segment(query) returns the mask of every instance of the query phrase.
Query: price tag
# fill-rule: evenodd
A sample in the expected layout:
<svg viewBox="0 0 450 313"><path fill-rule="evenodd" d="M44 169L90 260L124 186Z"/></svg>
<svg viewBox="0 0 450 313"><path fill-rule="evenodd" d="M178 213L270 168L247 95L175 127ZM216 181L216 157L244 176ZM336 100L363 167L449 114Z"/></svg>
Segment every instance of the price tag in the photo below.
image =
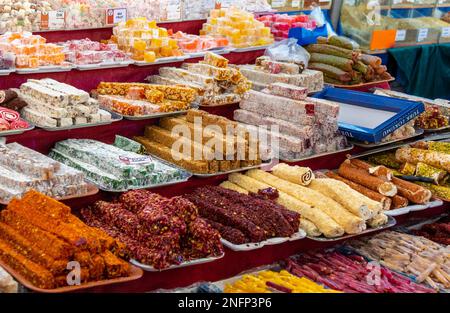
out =
<svg viewBox="0 0 450 313"><path fill-rule="evenodd" d="M450 37L450 27L443 27L441 31L441 37L447 38Z"/></svg>
<svg viewBox="0 0 450 313"><path fill-rule="evenodd" d="M420 42L421 42L427 38L428 34L428 28L422 28L418 30L417 41Z"/></svg>
<svg viewBox="0 0 450 313"><path fill-rule="evenodd" d="M397 30L396 32L396 36L395 40L396 42L400 41L404 41L406 38L406 30Z"/></svg>
<svg viewBox="0 0 450 313"><path fill-rule="evenodd" d="M119 156L119 160L125 164L130 165L143 165L148 164L152 162L152 158L148 156L137 157L131 158L123 156Z"/></svg>
<svg viewBox="0 0 450 313"><path fill-rule="evenodd" d="M293 0L292 3L292 8L299 8L300 6L300 1L298 0Z"/></svg>
<svg viewBox="0 0 450 313"><path fill-rule="evenodd" d="M58 10L56 11L42 12L40 18L41 16L41 24L40 28L43 30L51 30L64 29L65 27L65 11L63 10Z"/></svg>
<svg viewBox="0 0 450 313"><path fill-rule="evenodd" d="M286 0L272 0L272 3L271 4L273 8L277 8L284 7L286 4Z"/></svg>
<svg viewBox="0 0 450 313"><path fill-rule="evenodd" d="M112 9L107 9L106 12L106 24L109 25L114 25L121 22L126 22L127 20L127 9L125 8L114 8Z"/></svg>
<svg viewBox="0 0 450 313"><path fill-rule="evenodd" d="M393 0L393 4L401 4L403 1L404 0Z"/></svg>
<svg viewBox="0 0 450 313"><path fill-rule="evenodd" d="M169 4L167 8L167 20L181 20L181 3L180 2L173 4Z"/></svg>

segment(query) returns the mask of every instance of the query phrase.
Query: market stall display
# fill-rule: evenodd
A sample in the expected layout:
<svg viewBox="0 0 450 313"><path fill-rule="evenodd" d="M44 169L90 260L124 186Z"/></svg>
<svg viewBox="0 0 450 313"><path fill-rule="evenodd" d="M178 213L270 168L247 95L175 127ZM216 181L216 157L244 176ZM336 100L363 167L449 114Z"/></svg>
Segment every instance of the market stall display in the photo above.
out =
<svg viewBox="0 0 450 313"><path fill-rule="evenodd" d="M119 23L113 30L113 35L109 41L109 42L117 44L119 49L131 54L133 59L137 61L142 61L146 63L153 63L159 58L182 56L184 54L179 48L176 40L170 38L167 29L157 26L156 21L143 18L136 18Z"/></svg>
<svg viewBox="0 0 450 313"><path fill-rule="evenodd" d="M382 60L378 57L361 53L359 46L345 37L339 36L332 36L329 38L320 37L317 44L312 44L306 47L311 56L308 67L310 69L321 71L324 75L325 82L335 85L359 85L365 83L380 81L387 81L392 79L391 75L387 72L387 67L381 64Z"/></svg>
<svg viewBox="0 0 450 313"><path fill-rule="evenodd" d="M0 136L10 133L12 131L30 130L32 128L29 123L20 118L20 114L13 110L0 106Z"/></svg>
<svg viewBox="0 0 450 313"><path fill-rule="evenodd" d="M201 36L189 34L179 31L170 36L177 41L178 45L184 53L194 53L207 51L213 49L218 49L227 47L229 45L229 41L224 37L216 37L205 35Z"/></svg>
<svg viewBox="0 0 450 313"><path fill-rule="evenodd" d="M93 183L101 189L119 192L131 189L147 188L164 184L168 184L186 180L189 176L186 172L163 163L150 157L123 150L114 146L97 141L88 139L68 139L68 140L57 142L55 146L50 153L50 157L58 161L84 173L87 180Z"/></svg>
<svg viewBox="0 0 450 313"><path fill-rule="evenodd" d="M58 4L53 1L25 0L26 1L0 0L0 34L10 31L14 32L29 31L36 31L40 29L40 22L41 12L45 13L54 10L58 8Z"/></svg>
<svg viewBox="0 0 450 313"><path fill-rule="evenodd" d="M113 203L101 201L95 203L93 209L82 209L82 216L88 225L99 228L127 245L126 250L131 258L143 264L150 265L159 271L174 265L179 265L189 260L221 256L223 252L219 233L198 215L197 209L192 203L181 197L165 198L157 194L142 190L137 190L122 194L117 201Z"/></svg>
<svg viewBox="0 0 450 313"><path fill-rule="evenodd" d="M269 270L254 273L244 274L244 275L221 282L220 285L224 284L223 292L228 293L269 293L273 292L290 293L336 293L337 291L330 288L325 288L309 279L302 277L300 278L292 274L285 270L278 272Z"/></svg>
<svg viewBox="0 0 450 313"><path fill-rule="evenodd" d="M322 90L324 86L324 77L321 72L309 69L304 69L305 64L296 64L285 62L276 61L267 56L263 56L256 59L255 65L245 65L239 66L240 71L246 78L252 82L252 90L260 91L266 88L273 83L283 83L306 88L308 93L314 93Z"/></svg>
<svg viewBox="0 0 450 313"><path fill-rule="evenodd" d="M269 27L265 27L263 23L255 19L253 14L243 10L233 7L232 8L222 9L215 9L211 11L207 21L200 31L200 35L224 36L229 39L231 45L236 48L243 48L255 46L263 46L271 44L275 41Z"/></svg>
<svg viewBox="0 0 450 313"><path fill-rule="evenodd" d="M239 130L238 124L223 117L213 115L201 110L194 110L190 109L185 116L177 117L165 117L161 118L158 125L150 125L146 127L144 136L135 137L135 140L142 144L149 153L179 166L196 175L217 175L242 168L261 165L262 161L257 138L246 138L247 133L243 130Z"/></svg>
<svg viewBox="0 0 450 313"><path fill-rule="evenodd" d="M71 209L65 205L36 191L28 191L21 200L13 199L0 214L0 260L1 264L8 266L15 274L35 288L50 289L71 286L71 282L66 276L69 272L68 265L72 261L77 262L81 267L80 284L129 276L131 272L130 265L118 257L124 252L123 244L108 236L105 232L89 227L71 213ZM72 286L76 287L75 282Z"/></svg>
<svg viewBox="0 0 450 313"><path fill-rule="evenodd" d="M102 123L110 123L114 121L112 114L99 108L98 102L90 97L88 93L73 86L56 81L52 79L45 79L37 80L31 79L21 85L19 95L21 99L25 101L27 105L21 112L23 118L41 128L54 129L66 127L87 126Z"/></svg>
<svg viewBox="0 0 450 313"><path fill-rule="evenodd" d="M269 85L267 90L259 91L250 90L239 104L240 108L234 112L234 120L242 123L249 131L262 132L257 126L269 126L264 133L270 143L277 142L279 150L279 158L286 161L294 160L327 152L334 152L344 149L348 146L346 138L338 133L338 124L337 119L339 112L339 103L312 98L306 98L306 89L283 83L275 83ZM275 132L272 127L276 127Z"/></svg>
<svg viewBox="0 0 450 313"><path fill-rule="evenodd" d="M12 71L15 66L15 56L13 53L9 53L0 49L0 71L1 71L5 73L9 73L9 71Z"/></svg>
<svg viewBox="0 0 450 313"><path fill-rule="evenodd" d="M265 26L270 28L272 33L277 41L289 38L289 33L290 29L295 28L304 28L308 30L314 30L317 26L317 22L309 17L308 15L302 14L298 15L276 14L268 14L257 18L258 21L263 22Z"/></svg>
<svg viewBox="0 0 450 313"><path fill-rule="evenodd" d="M416 282L429 284L434 290L445 289L450 288L449 273L448 247L434 242L423 237L419 237L392 231L387 231L368 238L359 239L350 243L350 246L362 255L370 259L378 262L382 265L399 272L414 276Z"/></svg>
<svg viewBox="0 0 450 313"><path fill-rule="evenodd" d="M349 293L434 293L436 291L426 286L414 282L402 275L386 267L380 265L378 278L374 275L373 268L378 265L371 264L365 259L359 255L352 253L344 253L337 251L325 252L327 251L319 251L302 254L292 257L286 260L286 269L292 274L303 278L310 279L315 282L324 285L325 287Z"/></svg>
<svg viewBox="0 0 450 313"><path fill-rule="evenodd" d="M184 111L190 108L192 103L196 98L197 93L195 89L182 86L176 86L136 83L127 83L101 82L96 89L100 106L114 112L122 115L127 118L135 118L142 117L148 118L159 113L166 113L171 112Z"/></svg>
<svg viewBox="0 0 450 313"><path fill-rule="evenodd" d="M34 189L49 196L57 198L84 196L92 191L90 186L83 181L85 177L83 173L51 159L33 150L16 143L8 143L10 144L0 146L0 151L2 156L0 159L0 198L2 203L7 203L15 197L20 197L30 189Z"/></svg>
<svg viewBox="0 0 450 313"><path fill-rule="evenodd" d="M208 106L216 106L236 103L240 101L243 94L251 88L251 84L244 76L239 69L229 66L227 59L212 52L206 52L203 61L199 63L187 63L183 64L182 68L166 67L159 68L159 75L147 77L147 80L152 83L170 85L180 85L195 89L198 93L198 97L196 101L201 105Z"/></svg>

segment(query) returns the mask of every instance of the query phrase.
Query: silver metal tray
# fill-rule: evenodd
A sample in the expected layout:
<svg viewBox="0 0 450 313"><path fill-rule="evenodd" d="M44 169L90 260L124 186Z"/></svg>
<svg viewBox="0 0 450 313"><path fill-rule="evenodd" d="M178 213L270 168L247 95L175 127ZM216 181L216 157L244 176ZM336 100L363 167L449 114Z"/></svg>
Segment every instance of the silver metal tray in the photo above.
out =
<svg viewBox="0 0 450 313"><path fill-rule="evenodd" d="M271 160L270 162L262 163L258 165L240 168L224 172L220 172L208 174L204 174L192 173L192 175L197 177L204 178L213 177L230 174L233 173L241 172L253 169L257 169L261 168L265 166L269 166L273 163L272 162Z"/></svg>
<svg viewBox="0 0 450 313"><path fill-rule="evenodd" d="M367 143L359 141L349 140L356 146L357 146L365 148L374 148L389 145L396 143L405 141L419 136L423 135L425 131L422 129L416 129L416 133L414 135L407 137L387 142L373 143Z"/></svg>
<svg viewBox="0 0 450 313"><path fill-rule="evenodd" d="M383 211L384 214L388 216L398 216L407 214L413 212L420 211L428 209L437 207L442 206L444 202L440 199L436 199L434 200L422 205L418 204L416 205L412 205L405 207L397 209L387 211Z"/></svg>
<svg viewBox="0 0 450 313"><path fill-rule="evenodd" d="M143 61L134 61L134 65L139 66L149 66L159 64L165 64L169 63L180 62L185 60L189 58L189 55L183 55L185 56L172 57L160 58L155 61L156 62L150 63Z"/></svg>
<svg viewBox="0 0 450 313"><path fill-rule="evenodd" d="M289 160L283 159L279 159L282 161L288 163L293 163L302 161L309 160L321 157L326 156L332 155L344 152L351 151L354 147L353 143L352 145L351 143L349 146L341 150L339 150L331 152L327 152L313 155L302 158Z"/></svg>
<svg viewBox="0 0 450 313"><path fill-rule="evenodd" d="M4 69L0 70L0 76L6 76L16 71L16 69Z"/></svg>
<svg viewBox="0 0 450 313"><path fill-rule="evenodd" d="M187 267L211 262L223 258L225 254L223 252L223 254L217 257L211 257L198 259L184 262L178 265L171 265L170 267L163 269L155 269L153 266L144 264L141 263L136 260L132 259L131 258L130 263L140 268L145 271L152 272L159 272L174 269Z"/></svg>
<svg viewBox="0 0 450 313"><path fill-rule="evenodd" d="M299 229L299 231L294 234L290 237L283 237L271 238L261 242L255 243L238 244L234 244L222 238L221 241L224 246L234 251L247 251L256 250L266 246L279 244L287 242L294 241L306 238L306 234L303 230Z"/></svg>
<svg viewBox="0 0 450 313"><path fill-rule="evenodd" d="M130 60L130 61L114 62L104 62L96 64L92 64L78 65L77 64L75 68L80 71L85 71L103 69L117 68L126 67L132 64L136 61Z"/></svg>
<svg viewBox="0 0 450 313"><path fill-rule="evenodd" d="M424 129L424 132L427 133L431 133L438 132L450 129L450 125L442 127L441 128L431 129Z"/></svg>
<svg viewBox="0 0 450 313"><path fill-rule="evenodd" d="M387 229L392 227L396 225L396 221L393 217L389 216L388 215L388 220L387 224L381 226L376 228L370 228L358 234L346 235L340 237L332 238L326 238L322 236L318 237L313 237L307 236L307 239L308 238L315 241L326 242L332 242L349 239L355 237L371 233L378 231Z"/></svg>
<svg viewBox="0 0 450 313"><path fill-rule="evenodd" d="M16 71L19 74L29 74L46 73L63 72L67 72L71 71L74 67L73 65L68 65L66 66L42 66L38 68L25 68L21 69L17 68Z"/></svg>
<svg viewBox="0 0 450 313"><path fill-rule="evenodd" d="M84 128L100 126L108 125L122 120L124 118L123 117L113 112L112 113L110 112L112 116L112 120L103 122L95 123L89 123L85 124L73 125L65 127L44 127L37 125L35 126L47 131L51 131L53 132L57 131L68 130Z"/></svg>
<svg viewBox="0 0 450 313"><path fill-rule="evenodd" d="M189 57L190 58L194 58L203 57L207 52L211 52L220 55L227 54L233 51L235 51L235 48L227 47L220 49L213 49L205 51L196 52L188 53Z"/></svg>
<svg viewBox="0 0 450 313"><path fill-rule="evenodd" d="M136 116L122 115L124 119L129 120L142 120L158 118L163 117L177 116L180 115L187 113L188 110L181 110L183 111L168 112L151 114L147 115ZM114 112L113 112L119 115L121 114Z"/></svg>
<svg viewBox="0 0 450 313"><path fill-rule="evenodd" d="M244 52L248 52L252 51L263 50L267 49L267 48L272 45L266 45L262 46L255 46L243 48L234 48L236 49L232 52L239 52L237 53Z"/></svg>
<svg viewBox="0 0 450 313"><path fill-rule="evenodd" d="M28 122L30 126L28 128L3 131L0 132L0 137L14 135L18 135L23 133L34 129L35 127L34 125Z"/></svg>

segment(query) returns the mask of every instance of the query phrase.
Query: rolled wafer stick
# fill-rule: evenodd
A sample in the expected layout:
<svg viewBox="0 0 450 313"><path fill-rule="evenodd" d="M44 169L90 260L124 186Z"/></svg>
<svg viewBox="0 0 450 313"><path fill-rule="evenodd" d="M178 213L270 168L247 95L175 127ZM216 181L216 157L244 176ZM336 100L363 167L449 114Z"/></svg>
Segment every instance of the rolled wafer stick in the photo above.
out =
<svg viewBox="0 0 450 313"><path fill-rule="evenodd" d="M342 177L335 173L330 171L325 174L327 177L335 179L341 181L345 183L353 189L373 200L380 203L382 210L389 210L391 206L392 200L388 197L384 196L381 194L363 186L347 179ZM371 210L376 212L380 211L377 206L368 206Z"/></svg>
<svg viewBox="0 0 450 313"><path fill-rule="evenodd" d="M297 166L291 166L281 163L272 168L272 173L276 176L291 182L294 183L305 186L308 186L315 178L314 174L310 168Z"/></svg>
<svg viewBox="0 0 450 313"><path fill-rule="evenodd" d="M351 159L350 162L352 165L362 169L366 170L371 174L378 177L386 180L387 181L391 181L393 174L392 176L392 171L386 167L381 165L379 166L371 166L370 164L360 160L356 159Z"/></svg>
<svg viewBox="0 0 450 313"><path fill-rule="evenodd" d="M395 209L402 208L408 206L409 202L407 198L397 195L393 197L392 198L392 205L391 209Z"/></svg>
<svg viewBox="0 0 450 313"><path fill-rule="evenodd" d="M348 159L341 164L338 172L341 176L364 186L370 189L378 192L386 196L391 197L397 195L397 187L393 183L387 182L381 178L370 175L367 171L360 168L353 167Z"/></svg>

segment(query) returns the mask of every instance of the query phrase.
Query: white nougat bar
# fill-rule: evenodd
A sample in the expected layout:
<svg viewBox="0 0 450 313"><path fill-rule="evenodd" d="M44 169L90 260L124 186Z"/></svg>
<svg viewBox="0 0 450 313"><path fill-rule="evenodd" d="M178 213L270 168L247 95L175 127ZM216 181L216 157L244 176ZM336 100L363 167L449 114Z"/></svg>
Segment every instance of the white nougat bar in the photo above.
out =
<svg viewBox="0 0 450 313"><path fill-rule="evenodd" d="M159 71L160 76L161 76L173 79L196 83L200 84L204 86L213 85L214 83L214 78L203 75L194 73L183 69L170 67L163 67L159 69Z"/></svg>

